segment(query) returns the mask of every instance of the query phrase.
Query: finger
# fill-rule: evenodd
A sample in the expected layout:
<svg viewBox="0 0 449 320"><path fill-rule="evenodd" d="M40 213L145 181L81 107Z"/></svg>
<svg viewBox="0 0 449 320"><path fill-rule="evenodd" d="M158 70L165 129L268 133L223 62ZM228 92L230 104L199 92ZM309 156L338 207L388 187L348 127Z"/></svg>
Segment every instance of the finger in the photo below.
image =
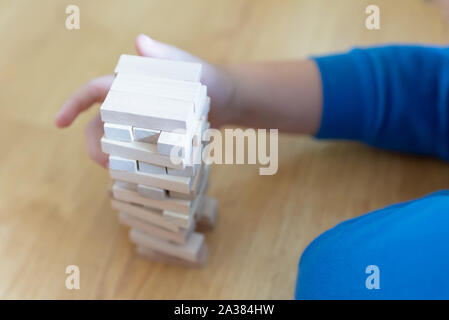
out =
<svg viewBox="0 0 449 320"><path fill-rule="evenodd" d="M106 168L108 167L108 155L102 152L101 147L101 139L104 133L103 123L101 119L99 112L88 124L85 131L86 137L87 148L90 158L102 166Z"/></svg>
<svg viewBox="0 0 449 320"><path fill-rule="evenodd" d="M113 80L113 75L107 75L91 80L84 85L65 102L55 117L54 121L56 126L61 128L69 126L76 118L78 114L87 109L97 102L102 102L105 98Z"/></svg>
<svg viewBox="0 0 449 320"><path fill-rule="evenodd" d="M155 40L151 38L144 34L140 34L136 39L135 45L138 53L143 56L166 59L174 60L178 60L203 63L202 60L174 46L163 43Z"/></svg>
<svg viewBox="0 0 449 320"><path fill-rule="evenodd" d="M164 59L184 61L190 62L194 62L202 64L202 77L201 81L210 87L213 83L217 73L216 68L212 65L197 57L174 46L157 41L151 38L144 34L140 34L136 39L135 43L136 49L139 55L149 57Z"/></svg>

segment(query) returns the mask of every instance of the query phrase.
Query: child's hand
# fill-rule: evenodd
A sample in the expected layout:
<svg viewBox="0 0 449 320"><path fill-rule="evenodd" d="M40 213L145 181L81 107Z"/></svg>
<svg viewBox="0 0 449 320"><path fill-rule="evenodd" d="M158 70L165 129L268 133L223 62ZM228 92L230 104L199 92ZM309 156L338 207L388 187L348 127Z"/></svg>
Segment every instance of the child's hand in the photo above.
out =
<svg viewBox="0 0 449 320"><path fill-rule="evenodd" d="M229 76L225 72L210 64L175 47L155 41L144 35L139 35L136 40L136 48L138 53L143 56L176 60L198 62L203 65L202 81L208 88L208 94L211 98L212 102L212 106L209 119L212 125L216 127L228 122L232 113L229 109L225 110L229 104L232 94L233 86ZM91 80L84 85L65 102L55 117L55 125L60 128L68 127L76 118L80 113L86 110L96 103L103 102L109 90L113 80L113 75L108 75ZM90 157L96 162L104 167L108 167L108 156L101 151L101 144L100 140L104 133L103 126L99 112L90 122L86 128L87 147Z"/></svg>

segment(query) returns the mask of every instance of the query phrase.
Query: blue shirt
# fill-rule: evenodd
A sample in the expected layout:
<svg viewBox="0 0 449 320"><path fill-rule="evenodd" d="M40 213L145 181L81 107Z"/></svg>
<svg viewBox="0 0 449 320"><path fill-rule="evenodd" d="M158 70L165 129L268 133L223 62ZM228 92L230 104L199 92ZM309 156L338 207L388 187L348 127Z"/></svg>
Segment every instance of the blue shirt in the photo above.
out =
<svg viewBox="0 0 449 320"><path fill-rule="evenodd" d="M356 49L345 54L323 57L315 59L321 74L323 89L323 112L321 126L317 134L317 138L347 139L360 141L373 146L399 151L436 156L449 161L449 48L406 46L389 46L367 49Z"/></svg>
<svg viewBox="0 0 449 320"><path fill-rule="evenodd" d="M416 200L390 206L342 223L318 237L306 248L300 261L295 298L303 299L449 299L449 191L441 191ZM323 138L356 140L372 146L399 151L438 157L449 161L449 52L448 48L408 46L388 46L365 49L356 49L344 54L315 58L321 75L323 88L323 112L321 126L316 137ZM375 266L379 277L379 289L368 289L367 280L371 274L368 266Z"/></svg>

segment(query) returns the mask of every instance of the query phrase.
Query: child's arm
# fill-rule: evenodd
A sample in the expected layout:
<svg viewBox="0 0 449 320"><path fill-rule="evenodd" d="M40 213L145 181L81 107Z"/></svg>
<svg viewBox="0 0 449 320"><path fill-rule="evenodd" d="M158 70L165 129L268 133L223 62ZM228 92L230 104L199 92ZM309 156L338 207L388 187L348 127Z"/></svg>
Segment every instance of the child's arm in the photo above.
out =
<svg viewBox="0 0 449 320"><path fill-rule="evenodd" d="M231 123L252 126L259 128L277 128L284 131L313 134L317 132L321 116L321 88L318 70L315 63L310 60L280 63L264 63L227 66L219 68L172 46L155 41L141 34L136 41L136 48L140 55L167 59L191 61L202 63L203 67L202 82L207 85L212 102L210 117L211 124L217 127L223 124ZM65 102L55 118L55 124L61 128L69 126L77 117L80 113L89 108L94 104L103 101L112 83L113 75L93 79L85 84ZM103 125L98 113L86 127L87 147L90 157L100 165L107 166L108 156L101 151L100 140L103 133Z"/></svg>
<svg viewBox="0 0 449 320"><path fill-rule="evenodd" d="M413 46L387 46L365 49L356 49L347 53L315 58L315 62L303 61L276 64L272 63L231 67L231 75L234 75L236 87L236 102L235 110L240 110L233 122L246 125L276 128L286 131L315 134L319 138L345 139L360 141L376 147L427 155L433 155L449 160L449 49L433 47Z"/></svg>
<svg viewBox="0 0 449 320"><path fill-rule="evenodd" d="M322 109L322 92L320 75L316 63L311 60L299 60L288 62L254 63L228 66L226 69L229 75L233 79L234 93L231 105L233 112L232 123L257 128L276 128L283 132L316 134L320 126Z"/></svg>
<svg viewBox="0 0 449 320"><path fill-rule="evenodd" d="M259 63L227 66L223 68L216 67L174 47L140 36L135 44L140 55L198 62L203 63L203 78L213 102L210 115L214 126L231 123L259 128L277 128L284 132L315 134L320 138L332 138L357 140L378 147L438 156L448 159L449 117L449 62L446 49L415 47L384 47L352 51L348 53L307 60L278 63ZM103 101L112 81L112 75L91 81L78 91L63 106L54 120L59 127L66 127L83 111L94 103ZM101 152L100 139L103 132L101 120L98 115L88 126L86 133L89 153L94 160L103 165L107 165L107 156Z"/></svg>

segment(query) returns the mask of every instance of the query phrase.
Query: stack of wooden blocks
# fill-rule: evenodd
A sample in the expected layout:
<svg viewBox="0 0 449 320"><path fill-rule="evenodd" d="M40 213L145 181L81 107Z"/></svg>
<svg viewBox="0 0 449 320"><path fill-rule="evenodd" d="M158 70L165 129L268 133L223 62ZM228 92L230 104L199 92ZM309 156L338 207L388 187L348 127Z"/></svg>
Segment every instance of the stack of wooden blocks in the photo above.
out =
<svg viewBox="0 0 449 320"><path fill-rule="evenodd" d="M203 234L198 231L214 228L217 217L217 204L215 199L207 197L209 166L202 161L202 150L206 142L202 139L204 130L209 126L208 119L210 99L207 95L207 88L200 83L202 64L156 59L122 54L116 67L114 81L100 110L105 132L101 142L103 151L109 155L109 169L113 184L111 184L112 207L119 211L119 221L130 228L130 240L137 245L137 252L141 255L158 261L189 266L203 266L208 256L208 251Z"/></svg>

